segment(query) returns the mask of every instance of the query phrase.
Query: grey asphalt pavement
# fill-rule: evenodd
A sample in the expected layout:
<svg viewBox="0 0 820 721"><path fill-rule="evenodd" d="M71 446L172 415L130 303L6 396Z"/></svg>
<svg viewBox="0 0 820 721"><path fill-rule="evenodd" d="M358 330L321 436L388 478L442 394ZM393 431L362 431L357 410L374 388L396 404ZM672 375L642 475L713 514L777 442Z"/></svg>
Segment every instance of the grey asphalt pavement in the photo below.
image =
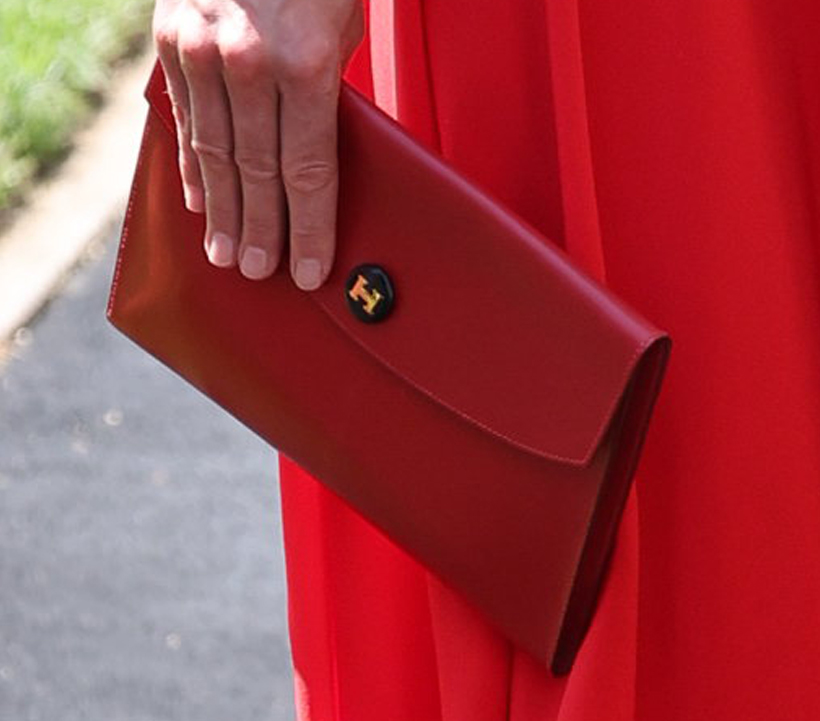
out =
<svg viewBox="0 0 820 721"><path fill-rule="evenodd" d="M111 238L99 258L76 272L58 298L16 339L11 360L0 371L0 721L292 721L292 671L286 629L286 599L275 452L109 326L103 315L116 242Z"/></svg>

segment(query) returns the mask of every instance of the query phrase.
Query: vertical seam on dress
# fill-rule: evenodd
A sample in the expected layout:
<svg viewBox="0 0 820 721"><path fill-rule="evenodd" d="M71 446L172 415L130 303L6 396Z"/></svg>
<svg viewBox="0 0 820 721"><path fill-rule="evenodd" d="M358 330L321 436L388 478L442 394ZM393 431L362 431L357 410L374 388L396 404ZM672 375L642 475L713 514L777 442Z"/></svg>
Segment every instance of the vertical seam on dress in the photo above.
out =
<svg viewBox="0 0 820 721"><path fill-rule="evenodd" d="M335 604L328 602L326 604L328 621L327 629L330 660L331 682L334 721L341 721L341 709L338 670L338 655L336 643L337 636L336 629ZM330 492L324 488L320 488L321 507L321 528L327 530L330 520L328 510L328 503L332 500L329 496ZM322 574L322 590L325 599L332 599L329 575L326 570ZM329 562L328 545L330 533L322 533L322 552L326 568Z"/></svg>
<svg viewBox="0 0 820 721"><path fill-rule="evenodd" d="M506 721L511 721L512 707L512 698L515 660L516 655L515 650L510 643L507 643L507 655L508 659L507 668L507 691L505 717Z"/></svg>
<svg viewBox="0 0 820 721"><path fill-rule="evenodd" d="M545 0L551 78L555 110L555 125L567 251L585 266L591 275L605 282L605 270L596 191L593 170L580 33L580 17L576 0ZM559 52L559 48L564 48L571 44L570 51Z"/></svg>
<svg viewBox="0 0 820 721"><path fill-rule="evenodd" d="M420 41L421 41L423 51L422 54L427 88L430 105L430 110L431 120L434 132L435 145L439 153L443 156L442 138L439 121L438 109L431 65L430 50L428 39L427 30L425 6L425 0L418 0Z"/></svg>
<svg viewBox="0 0 820 721"><path fill-rule="evenodd" d="M641 536L641 530L639 512L640 508L639 495L639 487L635 481L632 488L634 503L634 541L635 553L634 557L635 569L634 605L633 628L633 640L634 658L632 672L632 717L637 720L638 708L638 646L640 626L640 604Z"/></svg>
<svg viewBox="0 0 820 721"><path fill-rule="evenodd" d="M432 609L431 586L432 581L430 571L423 569L426 595L427 601L426 605L428 625L432 649L432 656L435 667L435 677L437 680L437 687L439 702L439 721L444 721L443 714L442 690L441 685L440 666L438 656L438 649L436 643L436 637L433 619Z"/></svg>

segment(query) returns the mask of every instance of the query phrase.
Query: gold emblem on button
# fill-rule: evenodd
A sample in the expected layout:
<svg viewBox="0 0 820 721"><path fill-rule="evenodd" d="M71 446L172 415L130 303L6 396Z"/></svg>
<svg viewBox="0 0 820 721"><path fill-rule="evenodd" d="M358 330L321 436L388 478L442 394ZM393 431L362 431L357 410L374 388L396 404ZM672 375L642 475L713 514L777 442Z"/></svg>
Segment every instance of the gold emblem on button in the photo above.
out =
<svg viewBox="0 0 820 721"><path fill-rule="evenodd" d="M383 299L382 295L377 289L368 290L369 282L367 278L359 273L353 286L347 293L352 300L361 302L363 310L370 316L374 316L377 306Z"/></svg>
<svg viewBox="0 0 820 721"><path fill-rule="evenodd" d="M345 295L347 304L352 314L359 320L365 323L377 323L386 319L391 313L395 300L395 290L390 278L383 267L369 263L365 263L356 266L349 272L345 286Z"/></svg>

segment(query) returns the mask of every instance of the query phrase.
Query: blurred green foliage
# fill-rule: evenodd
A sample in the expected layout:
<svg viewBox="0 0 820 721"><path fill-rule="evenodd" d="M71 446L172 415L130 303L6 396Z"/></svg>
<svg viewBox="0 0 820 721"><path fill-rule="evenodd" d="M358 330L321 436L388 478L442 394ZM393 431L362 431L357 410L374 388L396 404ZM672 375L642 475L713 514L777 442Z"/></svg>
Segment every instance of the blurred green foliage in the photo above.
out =
<svg viewBox="0 0 820 721"><path fill-rule="evenodd" d="M151 0L0 0L0 209L9 204L17 191L41 169L62 155L68 147L72 133L104 89L111 63L132 49L136 40L146 36L150 25Z"/></svg>

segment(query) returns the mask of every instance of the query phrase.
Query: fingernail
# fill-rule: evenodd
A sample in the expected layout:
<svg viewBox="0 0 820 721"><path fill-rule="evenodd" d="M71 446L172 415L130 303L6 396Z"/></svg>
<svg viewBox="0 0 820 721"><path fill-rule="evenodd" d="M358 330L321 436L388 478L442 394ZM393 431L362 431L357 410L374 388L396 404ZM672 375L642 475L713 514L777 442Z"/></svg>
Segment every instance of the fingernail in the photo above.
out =
<svg viewBox="0 0 820 721"><path fill-rule="evenodd" d="M319 261L315 259L302 259L297 262L295 270L295 279L297 286L304 290L313 290L319 287L321 283L321 265Z"/></svg>
<svg viewBox="0 0 820 721"><path fill-rule="evenodd" d="M186 208L191 212L198 213L204 213L204 195L201 189L185 185L183 189L184 193L185 203Z"/></svg>
<svg viewBox="0 0 820 721"><path fill-rule="evenodd" d="M223 233L214 233L206 249L209 260L213 265L220 267L228 267L232 265L234 261L234 242L230 237Z"/></svg>
<svg viewBox="0 0 820 721"><path fill-rule="evenodd" d="M259 247L246 247L242 254L240 262L240 270L243 275L250 279L260 279L267 275L268 267L268 253Z"/></svg>

